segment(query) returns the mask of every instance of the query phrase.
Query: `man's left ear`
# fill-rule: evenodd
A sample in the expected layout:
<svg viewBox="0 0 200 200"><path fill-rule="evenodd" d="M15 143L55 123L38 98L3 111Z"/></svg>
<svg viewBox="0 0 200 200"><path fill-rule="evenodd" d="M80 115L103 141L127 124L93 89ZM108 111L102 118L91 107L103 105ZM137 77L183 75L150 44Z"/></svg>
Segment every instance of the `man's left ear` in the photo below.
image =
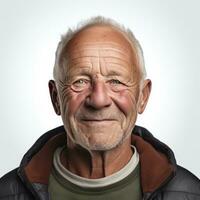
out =
<svg viewBox="0 0 200 200"><path fill-rule="evenodd" d="M151 80L149 79L145 79L147 80L144 80L140 94L139 102L138 113L141 114L143 113L145 109L150 95L152 84Z"/></svg>

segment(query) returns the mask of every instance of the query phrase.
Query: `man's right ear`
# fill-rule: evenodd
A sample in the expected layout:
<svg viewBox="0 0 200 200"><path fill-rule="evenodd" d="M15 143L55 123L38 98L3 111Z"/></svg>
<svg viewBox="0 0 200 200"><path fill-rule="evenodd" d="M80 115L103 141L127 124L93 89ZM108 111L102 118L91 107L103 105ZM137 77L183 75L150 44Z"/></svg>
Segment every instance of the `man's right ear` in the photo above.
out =
<svg viewBox="0 0 200 200"><path fill-rule="evenodd" d="M59 100L58 96L58 92L56 86L56 84L54 80L50 80L48 84L49 88L50 95L53 106L55 111L57 115L61 115Z"/></svg>

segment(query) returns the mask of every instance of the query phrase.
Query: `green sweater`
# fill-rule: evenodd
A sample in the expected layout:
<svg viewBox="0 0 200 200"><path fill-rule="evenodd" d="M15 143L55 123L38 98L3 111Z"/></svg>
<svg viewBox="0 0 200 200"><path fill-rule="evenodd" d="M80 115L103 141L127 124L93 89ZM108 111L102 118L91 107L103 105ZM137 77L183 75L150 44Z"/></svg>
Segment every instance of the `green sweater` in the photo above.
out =
<svg viewBox="0 0 200 200"><path fill-rule="evenodd" d="M49 189L50 199L53 200L141 200L142 198L142 194L140 184L140 170L139 163L132 173L122 180L118 182L111 185L99 188L86 188L78 186L72 183L65 179L58 173L53 168L49 181Z"/></svg>

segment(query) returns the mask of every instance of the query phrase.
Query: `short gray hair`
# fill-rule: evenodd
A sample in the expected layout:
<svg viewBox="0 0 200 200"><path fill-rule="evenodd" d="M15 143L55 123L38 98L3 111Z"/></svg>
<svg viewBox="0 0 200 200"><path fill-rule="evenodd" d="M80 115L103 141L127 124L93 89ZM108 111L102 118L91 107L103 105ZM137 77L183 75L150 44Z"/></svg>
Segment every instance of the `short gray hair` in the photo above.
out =
<svg viewBox="0 0 200 200"><path fill-rule="evenodd" d="M75 28L69 28L66 34L62 35L56 51L55 63L54 67L53 74L55 80L58 80L58 73L64 74L64 70L63 63L61 63L63 50L64 50L70 40L78 33L87 28L98 25L102 25L109 26L115 28L121 32L125 34L130 41L134 49L139 63L139 68L140 66L142 74L142 78L143 80L146 76L146 72L144 59L143 52L142 48L139 42L136 38L131 30L120 24L114 20L109 18L106 18L102 16L96 16L98 17L93 17L79 23L78 24Z"/></svg>

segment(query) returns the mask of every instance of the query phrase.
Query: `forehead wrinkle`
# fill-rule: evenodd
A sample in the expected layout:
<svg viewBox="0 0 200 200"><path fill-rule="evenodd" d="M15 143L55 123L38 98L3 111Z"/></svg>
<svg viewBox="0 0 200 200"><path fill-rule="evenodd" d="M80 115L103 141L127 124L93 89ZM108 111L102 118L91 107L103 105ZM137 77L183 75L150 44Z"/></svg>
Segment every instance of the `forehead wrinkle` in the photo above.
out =
<svg viewBox="0 0 200 200"><path fill-rule="evenodd" d="M105 58L101 58L100 63L100 70L102 75L107 75L109 70L106 62L105 63Z"/></svg>
<svg viewBox="0 0 200 200"><path fill-rule="evenodd" d="M74 65L75 66L71 67L69 65L68 69L67 67L66 78L69 79L73 76L78 75L89 75L92 67L90 63L90 67L89 65L87 66L82 66L81 68Z"/></svg>
<svg viewBox="0 0 200 200"><path fill-rule="evenodd" d="M84 62L86 63L88 62L89 64L92 57L92 59L95 58L102 59L109 60L105 62L111 62L116 63L113 61L111 61L111 59L115 60L119 60L124 63L127 63L124 65L132 65L132 62L129 62L128 60L121 58L117 56L113 56L109 55L111 56L101 56L103 57L97 56L83 56L71 59L70 57L68 64L69 63L73 64L71 65L78 63ZM80 61L83 59L88 59L88 61Z"/></svg>
<svg viewBox="0 0 200 200"><path fill-rule="evenodd" d="M131 73L130 72L127 68L123 67L122 66L121 64L112 62L107 62L106 64L108 67L110 72L114 73L115 72L122 72L122 71L127 73Z"/></svg>
<svg viewBox="0 0 200 200"><path fill-rule="evenodd" d="M106 63L110 63L117 64L123 66L132 66L132 63L128 62L128 61L121 58L111 57L106 57L104 58ZM119 62L119 59L121 63L119 64L118 60Z"/></svg>
<svg viewBox="0 0 200 200"><path fill-rule="evenodd" d="M91 65L91 60L90 62L91 59L92 58L88 59L88 61L82 61L82 59L75 59L69 62L68 65L69 67L78 66L85 66L86 67Z"/></svg>
<svg viewBox="0 0 200 200"><path fill-rule="evenodd" d="M100 52L98 48L97 52L98 52L97 65L97 69L99 69L99 73L101 71L100 62Z"/></svg>
<svg viewBox="0 0 200 200"><path fill-rule="evenodd" d="M81 44L77 44L73 46L73 48L80 49L84 46L86 46L83 48L109 48L107 49L112 48L109 46L113 46L119 49L124 49L122 50L127 51L127 48L125 48L121 45L115 42L109 42L103 41L105 42L101 42L95 41L97 42L82 42ZM72 49L69 50L72 51Z"/></svg>
<svg viewBox="0 0 200 200"><path fill-rule="evenodd" d="M72 53L79 53L86 50L90 50L94 51L94 50L98 51L100 50L104 51L102 50L106 51L110 50L114 51L119 52L125 55L127 54L127 50L129 49L121 48L106 47L87 47L81 46L78 48L74 48L76 49L69 51Z"/></svg>
<svg viewBox="0 0 200 200"><path fill-rule="evenodd" d="M113 53L117 55L113 57L124 57L124 59L130 59L130 56L128 56L127 51L122 51L118 49L112 48L82 48L84 49L74 50L69 53L69 59L72 60L77 58L86 57L109 57L109 54L113 54Z"/></svg>
<svg viewBox="0 0 200 200"><path fill-rule="evenodd" d="M75 71L79 72L83 69L85 74L85 71L91 72L94 67L95 66L96 66L100 69L99 72L105 71L106 74L110 74L110 70L114 76L115 73L116 75L115 71L121 72L122 71L129 74L131 72L124 66L128 66L131 65L131 69L134 68L135 65L133 65L124 60L120 58L111 57L101 58L99 60L99 57L87 57L89 58L88 61L82 61L82 58L74 59L68 66L70 70L67 72L70 73ZM119 69L116 69L116 65L118 67L119 65ZM120 59L121 63L117 62L118 59L119 61ZM114 70L113 68L114 66ZM117 74L119 74L118 72Z"/></svg>

